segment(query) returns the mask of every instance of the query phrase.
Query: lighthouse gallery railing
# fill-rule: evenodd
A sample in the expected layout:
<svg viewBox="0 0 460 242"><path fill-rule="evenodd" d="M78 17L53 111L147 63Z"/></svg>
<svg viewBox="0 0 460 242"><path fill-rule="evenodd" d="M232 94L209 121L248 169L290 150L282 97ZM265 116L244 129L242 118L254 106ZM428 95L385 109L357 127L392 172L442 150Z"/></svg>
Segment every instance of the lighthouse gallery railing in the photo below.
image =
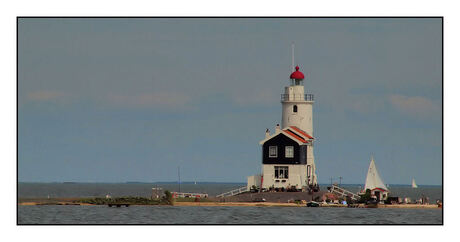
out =
<svg viewBox="0 0 460 242"><path fill-rule="evenodd" d="M281 101L314 101L314 95L312 94L281 94Z"/></svg>

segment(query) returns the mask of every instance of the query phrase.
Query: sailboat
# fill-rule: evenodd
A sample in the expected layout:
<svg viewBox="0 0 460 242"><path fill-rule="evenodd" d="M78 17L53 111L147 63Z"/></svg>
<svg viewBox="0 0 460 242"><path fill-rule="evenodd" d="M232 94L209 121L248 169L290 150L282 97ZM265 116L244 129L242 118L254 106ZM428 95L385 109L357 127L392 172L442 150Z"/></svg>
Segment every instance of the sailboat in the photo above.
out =
<svg viewBox="0 0 460 242"><path fill-rule="evenodd" d="M418 188L417 183L416 185L415 180L413 177L412 182L412 188Z"/></svg>
<svg viewBox="0 0 460 242"><path fill-rule="evenodd" d="M389 192L388 188L386 186L381 178L379 174L373 157L371 157L371 161L369 166L365 184L363 192L365 192L368 188L371 192L371 195L375 195L376 196L378 200L385 200Z"/></svg>

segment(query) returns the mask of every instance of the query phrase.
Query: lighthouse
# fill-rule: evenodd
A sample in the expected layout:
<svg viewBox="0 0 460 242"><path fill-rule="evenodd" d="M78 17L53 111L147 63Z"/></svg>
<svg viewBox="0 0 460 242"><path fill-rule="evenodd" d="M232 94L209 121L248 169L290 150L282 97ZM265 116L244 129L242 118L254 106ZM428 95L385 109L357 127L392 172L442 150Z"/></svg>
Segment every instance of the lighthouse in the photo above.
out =
<svg viewBox="0 0 460 242"><path fill-rule="evenodd" d="M284 92L281 96L282 112L281 125L277 124L273 133L267 128L265 132L265 138L259 142L262 147L262 175L248 177L248 187L260 187L264 190L280 189L295 190L299 190L318 189L314 152L313 110L314 98L313 94L306 94L304 84L305 77L298 65L288 78L289 85L284 88Z"/></svg>

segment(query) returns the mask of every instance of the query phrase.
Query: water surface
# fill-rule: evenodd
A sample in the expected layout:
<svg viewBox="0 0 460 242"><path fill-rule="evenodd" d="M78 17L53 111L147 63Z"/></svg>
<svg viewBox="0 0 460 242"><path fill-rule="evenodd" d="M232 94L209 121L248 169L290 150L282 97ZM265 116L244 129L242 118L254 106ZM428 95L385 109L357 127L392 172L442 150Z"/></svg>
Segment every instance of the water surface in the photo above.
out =
<svg viewBox="0 0 460 242"><path fill-rule="evenodd" d="M386 208L373 209L355 208L318 208L296 207L205 207L151 206L110 207L106 206L70 206L47 205L43 206L20 206L18 220L20 224L442 224L442 209L408 209Z"/></svg>

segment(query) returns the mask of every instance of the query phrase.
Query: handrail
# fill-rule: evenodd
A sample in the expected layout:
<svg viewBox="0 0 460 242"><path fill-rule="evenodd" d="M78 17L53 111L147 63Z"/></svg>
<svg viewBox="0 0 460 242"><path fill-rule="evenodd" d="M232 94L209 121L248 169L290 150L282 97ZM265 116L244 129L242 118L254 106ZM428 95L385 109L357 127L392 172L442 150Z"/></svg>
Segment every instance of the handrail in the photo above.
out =
<svg viewBox="0 0 460 242"><path fill-rule="evenodd" d="M312 94L281 94L281 101L314 101L314 95Z"/></svg>
<svg viewBox="0 0 460 242"><path fill-rule="evenodd" d="M221 197L237 195L244 192L248 191L247 187L245 186L246 187L241 187L230 191L228 192L223 193L216 196L217 197Z"/></svg>
<svg viewBox="0 0 460 242"><path fill-rule="evenodd" d="M344 196L344 197L351 196L351 198L355 200L359 200L360 198L360 196L356 194L342 188L335 185L332 185L332 186L330 190L331 193L336 193L337 195Z"/></svg>
<svg viewBox="0 0 460 242"><path fill-rule="evenodd" d="M208 196L208 194L206 193L197 193L181 192L172 192L173 196L176 197L202 197L207 198Z"/></svg>

